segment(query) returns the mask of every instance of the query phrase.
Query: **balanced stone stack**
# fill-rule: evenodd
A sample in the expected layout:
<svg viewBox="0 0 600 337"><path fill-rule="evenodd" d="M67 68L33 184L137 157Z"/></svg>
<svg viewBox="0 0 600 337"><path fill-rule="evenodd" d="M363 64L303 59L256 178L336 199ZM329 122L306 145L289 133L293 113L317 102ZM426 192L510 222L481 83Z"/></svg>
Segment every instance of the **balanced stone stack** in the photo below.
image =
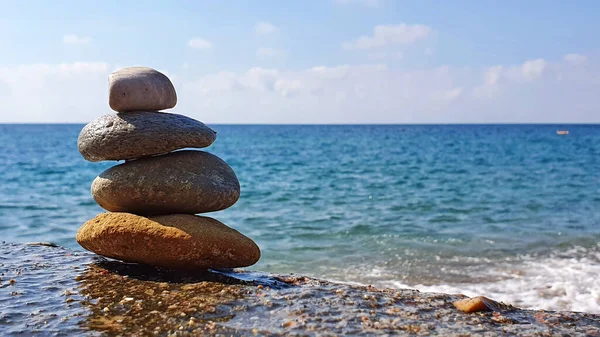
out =
<svg viewBox="0 0 600 337"><path fill-rule="evenodd" d="M240 187L237 177L229 165L215 155L197 150L181 150L185 148L205 148L216 140L216 132L197 120L181 115L159 111L175 107L177 100L175 89L168 77L152 68L132 67L116 71L109 76L109 106L118 113L105 115L91 122L82 129L78 141L79 150L85 159L93 162L109 160L126 161L101 173L92 183L91 192L96 202L110 213L103 213L86 222L77 233L77 242L86 249L110 258L176 269L209 269L244 267L256 263L260 257L260 250L252 240L215 219L195 214L222 210L231 206L239 199Z"/></svg>

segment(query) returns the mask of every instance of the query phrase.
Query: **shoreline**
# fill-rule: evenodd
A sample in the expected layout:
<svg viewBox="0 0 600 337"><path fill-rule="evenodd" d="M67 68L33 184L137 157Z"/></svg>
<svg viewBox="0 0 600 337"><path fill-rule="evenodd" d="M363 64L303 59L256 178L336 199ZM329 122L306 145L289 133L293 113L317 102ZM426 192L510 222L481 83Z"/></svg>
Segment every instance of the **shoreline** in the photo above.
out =
<svg viewBox="0 0 600 337"><path fill-rule="evenodd" d="M399 334L456 336L509 334L519 336L538 334L600 335L600 315L584 313L520 309L508 306L492 311L467 314L456 309L452 303L466 297L462 295L422 292L406 289L378 289L374 287L344 284L295 275L282 275L234 270L229 271L185 273L107 260L89 253L79 253L64 248L41 245L2 243L0 247L0 269L1 273L0 294L0 333L8 336L26 333L79 335L99 333L112 334L203 335L338 335L374 335Z"/></svg>

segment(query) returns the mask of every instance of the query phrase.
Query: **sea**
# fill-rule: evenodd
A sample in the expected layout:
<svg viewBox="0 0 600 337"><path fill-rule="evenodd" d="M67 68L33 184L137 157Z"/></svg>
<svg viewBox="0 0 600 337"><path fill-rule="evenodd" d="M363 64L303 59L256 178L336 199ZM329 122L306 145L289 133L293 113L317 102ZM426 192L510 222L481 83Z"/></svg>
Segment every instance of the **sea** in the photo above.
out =
<svg viewBox="0 0 600 337"><path fill-rule="evenodd" d="M431 292L462 293L469 296L482 295L521 307L551 310L566 310L600 313L600 125L208 125L218 132L217 141L205 150L222 158L234 169L241 184L241 199L229 209L208 214L252 238L262 250L261 261L248 269L276 273L294 273L340 282L387 288L410 288ZM91 182L96 176L117 162L90 163L84 160L77 150L77 137L83 125L6 125L0 125L0 242L50 242L76 250L82 250L75 240L76 231L86 221L103 211L94 201L90 193ZM559 129L569 129L569 135L557 135Z"/></svg>

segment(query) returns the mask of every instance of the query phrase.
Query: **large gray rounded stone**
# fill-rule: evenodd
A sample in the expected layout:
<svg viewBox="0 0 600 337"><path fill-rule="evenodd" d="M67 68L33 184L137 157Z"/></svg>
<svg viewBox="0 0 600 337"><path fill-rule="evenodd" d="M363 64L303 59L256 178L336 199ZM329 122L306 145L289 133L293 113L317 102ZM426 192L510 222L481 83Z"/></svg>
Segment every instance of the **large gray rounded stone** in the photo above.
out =
<svg viewBox="0 0 600 337"><path fill-rule="evenodd" d="M174 214L192 214L222 210L231 206L238 200L240 193L240 187L237 177L229 165L216 156L206 152L186 150L174 152L161 156L144 158L127 162L113 167L103 172L93 181L91 189L92 195L98 204L106 210L114 212L126 212L141 215Z"/></svg>
<svg viewBox="0 0 600 337"><path fill-rule="evenodd" d="M150 156L165 154L183 148L202 148L210 145L216 140L216 132L197 120L181 115L168 113L154 112L132 112L124 114L110 114L102 116L86 125L79 134L78 143L79 150L85 159L93 162L105 160L127 160Z"/></svg>
<svg viewBox="0 0 600 337"><path fill-rule="evenodd" d="M109 104L112 109L119 112L140 111L155 111L173 108L177 102L177 97L175 89L173 85L167 76L153 69L145 67L128 67L115 71L109 75Z"/></svg>

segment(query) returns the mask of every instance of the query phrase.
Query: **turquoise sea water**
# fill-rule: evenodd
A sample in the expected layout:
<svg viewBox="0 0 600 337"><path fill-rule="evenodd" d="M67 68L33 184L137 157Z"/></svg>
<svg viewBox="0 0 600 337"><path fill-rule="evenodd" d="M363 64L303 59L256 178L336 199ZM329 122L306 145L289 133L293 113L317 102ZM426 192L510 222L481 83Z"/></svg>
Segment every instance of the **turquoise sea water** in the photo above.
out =
<svg viewBox="0 0 600 337"><path fill-rule="evenodd" d="M600 129L599 125L517 125L263 126L211 125L218 133L217 141L206 150L219 156L231 165L240 180L242 192L239 202L229 209L209 214L254 239L263 250L262 260L250 269L274 272L304 274L338 281L371 284L382 287L413 287L424 290L486 295L524 307L600 312ZM78 227L101 211L88 192L92 179L116 162L89 163L77 151L77 136L83 125L0 125L0 240L13 242L48 241L81 250L74 238ZM570 129L568 136L557 136L556 129Z"/></svg>

